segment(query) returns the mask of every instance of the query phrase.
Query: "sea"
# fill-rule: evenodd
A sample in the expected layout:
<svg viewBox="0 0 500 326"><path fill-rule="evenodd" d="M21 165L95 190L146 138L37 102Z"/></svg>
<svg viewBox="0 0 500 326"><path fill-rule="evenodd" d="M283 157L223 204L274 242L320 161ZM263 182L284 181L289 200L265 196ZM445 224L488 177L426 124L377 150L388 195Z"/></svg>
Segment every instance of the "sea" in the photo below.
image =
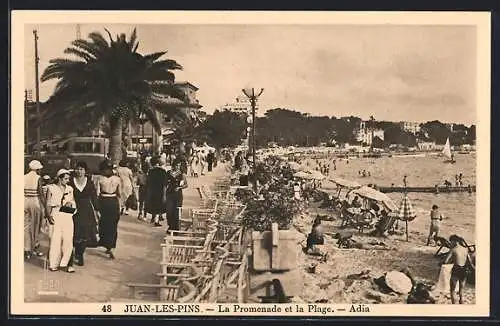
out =
<svg viewBox="0 0 500 326"><path fill-rule="evenodd" d="M410 156L371 158L354 158L344 159L336 158L336 168L334 172L332 162L334 158L329 160L331 168L330 175L356 181L364 185L374 184L380 187L389 186L403 186L403 177L407 175L407 185L433 187L437 184L444 185L445 179L455 185L455 175L462 173L462 184L467 185L476 185L476 161L475 154L456 154L456 164L445 163L444 158L436 155L421 154ZM428 229L430 222L429 212L434 204L438 205L442 215L445 217L441 225L441 235L447 237L452 234L457 234L463 237L468 243L475 243L475 238L476 213L476 194L462 193L409 193L408 196L417 215L416 219L409 224L410 232L419 234L422 240L427 236ZM387 193L397 206L401 201L403 195L399 193ZM314 159L308 159L305 163L309 162L309 167L313 168L317 165ZM362 173L363 169L367 176L363 177Z"/></svg>

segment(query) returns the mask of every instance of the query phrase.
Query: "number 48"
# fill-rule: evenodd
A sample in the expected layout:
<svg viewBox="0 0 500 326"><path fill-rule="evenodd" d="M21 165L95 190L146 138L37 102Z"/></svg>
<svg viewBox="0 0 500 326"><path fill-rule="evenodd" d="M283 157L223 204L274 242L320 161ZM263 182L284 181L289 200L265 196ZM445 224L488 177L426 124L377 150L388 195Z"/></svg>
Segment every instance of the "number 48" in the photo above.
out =
<svg viewBox="0 0 500 326"><path fill-rule="evenodd" d="M100 309L104 312L111 312L112 310L112 306L110 305L103 305L102 309Z"/></svg>

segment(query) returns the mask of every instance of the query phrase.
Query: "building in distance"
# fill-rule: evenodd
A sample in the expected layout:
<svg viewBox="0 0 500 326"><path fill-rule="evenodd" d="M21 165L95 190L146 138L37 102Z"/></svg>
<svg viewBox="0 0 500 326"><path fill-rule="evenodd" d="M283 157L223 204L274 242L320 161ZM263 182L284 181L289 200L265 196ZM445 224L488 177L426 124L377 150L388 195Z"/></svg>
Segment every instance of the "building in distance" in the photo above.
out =
<svg viewBox="0 0 500 326"><path fill-rule="evenodd" d="M237 97L236 97L235 101L231 103L227 103L219 107L220 112L221 111L225 111L225 110L237 113L241 113L250 114L251 112L251 104L249 99L245 96L239 96ZM258 111L258 105L256 105L256 111Z"/></svg>
<svg viewBox="0 0 500 326"><path fill-rule="evenodd" d="M415 135L421 130L421 124L418 122L401 121L399 124L401 129L407 132L409 132Z"/></svg>

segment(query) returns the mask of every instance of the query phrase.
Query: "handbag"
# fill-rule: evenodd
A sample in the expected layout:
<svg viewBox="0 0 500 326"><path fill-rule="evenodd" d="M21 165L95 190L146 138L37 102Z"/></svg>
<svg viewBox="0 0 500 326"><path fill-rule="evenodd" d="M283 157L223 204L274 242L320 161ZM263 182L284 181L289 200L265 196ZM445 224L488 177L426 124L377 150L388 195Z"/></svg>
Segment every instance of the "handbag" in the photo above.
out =
<svg viewBox="0 0 500 326"><path fill-rule="evenodd" d="M76 208L64 206L64 200L66 196L69 193L64 193L61 199L61 205L59 209L59 212L74 215L76 212Z"/></svg>
<svg viewBox="0 0 500 326"><path fill-rule="evenodd" d="M69 207L65 206L61 206L59 210L59 212L70 214L72 214L72 215L76 212L76 208Z"/></svg>
<svg viewBox="0 0 500 326"><path fill-rule="evenodd" d="M136 194L132 194L127 198L126 202L126 206L133 210L137 210L138 208L138 204L137 199L135 195Z"/></svg>

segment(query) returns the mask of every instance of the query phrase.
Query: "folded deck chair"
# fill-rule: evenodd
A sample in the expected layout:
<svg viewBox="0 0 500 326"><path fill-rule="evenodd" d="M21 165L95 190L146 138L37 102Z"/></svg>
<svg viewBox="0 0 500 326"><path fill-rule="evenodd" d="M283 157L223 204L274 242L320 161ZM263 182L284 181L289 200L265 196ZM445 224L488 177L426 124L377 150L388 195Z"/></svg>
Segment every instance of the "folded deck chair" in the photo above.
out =
<svg viewBox="0 0 500 326"><path fill-rule="evenodd" d="M440 257L447 254L447 252L440 252L446 247L449 251L451 248L451 244L449 240L445 238L437 236L436 235L435 240L436 243L439 247L435 254L436 257ZM476 249L476 248L475 244L471 245L470 245L462 238L463 243L461 244L464 246L468 249L469 253L475 253Z"/></svg>
<svg viewBox="0 0 500 326"><path fill-rule="evenodd" d="M439 247L435 254L433 255L436 257L440 257L447 254L449 252L440 252L445 248L447 248L449 250L451 249L451 245L448 239L439 236L435 236L434 239L436 243Z"/></svg>

